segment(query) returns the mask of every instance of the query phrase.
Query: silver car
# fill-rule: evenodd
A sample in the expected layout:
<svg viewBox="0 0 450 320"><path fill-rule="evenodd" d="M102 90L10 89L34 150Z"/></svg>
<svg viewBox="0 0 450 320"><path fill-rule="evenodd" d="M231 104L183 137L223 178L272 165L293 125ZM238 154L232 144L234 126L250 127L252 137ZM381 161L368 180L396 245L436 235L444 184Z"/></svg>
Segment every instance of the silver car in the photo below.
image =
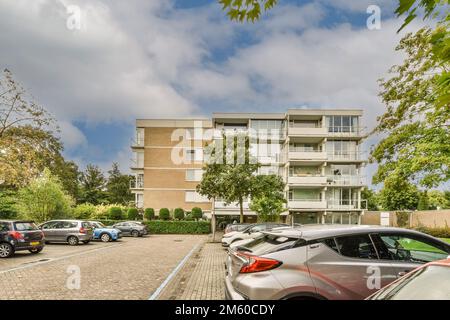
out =
<svg viewBox="0 0 450 320"><path fill-rule="evenodd" d="M44 223L38 227L43 231L45 238L45 243L56 242L66 242L72 245L76 245L80 242L87 244L92 240L93 234L93 227L89 222L80 220L54 220Z"/></svg>
<svg viewBox="0 0 450 320"><path fill-rule="evenodd" d="M226 265L225 293L227 298L236 300L249 299L267 300L276 299L300 299L304 300L317 299L364 299L374 292L419 266L428 262L444 259L450 254L450 245L431 236L410 230L375 226L316 225L268 231L262 236L247 244L229 250Z"/></svg>

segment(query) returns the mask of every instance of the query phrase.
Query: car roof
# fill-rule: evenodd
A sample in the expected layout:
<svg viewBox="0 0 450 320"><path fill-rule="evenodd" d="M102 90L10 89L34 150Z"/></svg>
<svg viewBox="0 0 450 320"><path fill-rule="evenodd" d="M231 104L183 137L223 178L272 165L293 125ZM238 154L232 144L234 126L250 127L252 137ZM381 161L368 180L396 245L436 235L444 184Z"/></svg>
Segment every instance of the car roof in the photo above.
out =
<svg viewBox="0 0 450 320"><path fill-rule="evenodd" d="M418 235L423 235L422 233L412 230L393 227L386 227L371 225L346 225L324 224L316 225L306 225L298 227L273 229L263 233L278 235L295 238L302 238L306 240L311 240L330 237L340 236L365 233L382 232L402 232L415 233Z"/></svg>

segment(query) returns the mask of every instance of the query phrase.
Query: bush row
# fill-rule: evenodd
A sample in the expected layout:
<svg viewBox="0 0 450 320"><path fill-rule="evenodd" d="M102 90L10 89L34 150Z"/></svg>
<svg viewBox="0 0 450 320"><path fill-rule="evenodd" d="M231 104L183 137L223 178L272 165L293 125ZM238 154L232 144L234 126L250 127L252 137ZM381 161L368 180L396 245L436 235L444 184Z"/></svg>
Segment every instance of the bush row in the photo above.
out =
<svg viewBox="0 0 450 320"><path fill-rule="evenodd" d="M418 227L414 230L425 233L438 238L450 238L450 228L448 227L438 227L434 228L426 227Z"/></svg>
<svg viewBox="0 0 450 320"><path fill-rule="evenodd" d="M178 221L156 220L149 221L141 221L147 225L149 230L150 234L206 234L210 233L210 223L206 221ZM110 226L116 223L121 222L116 220L100 220L104 224Z"/></svg>

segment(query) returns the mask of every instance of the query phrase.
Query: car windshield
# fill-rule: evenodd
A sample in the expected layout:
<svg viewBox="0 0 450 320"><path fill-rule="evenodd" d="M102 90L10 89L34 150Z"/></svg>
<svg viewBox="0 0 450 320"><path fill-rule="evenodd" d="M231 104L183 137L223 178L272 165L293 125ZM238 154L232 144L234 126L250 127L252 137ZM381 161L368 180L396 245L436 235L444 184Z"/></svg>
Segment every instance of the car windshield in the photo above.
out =
<svg viewBox="0 0 450 320"><path fill-rule="evenodd" d="M14 222L15 230L20 231L29 231L38 230L37 226L32 222L16 222L15 224Z"/></svg>
<svg viewBox="0 0 450 320"><path fill-rule="evenodd" d="M238 248L238 250L248 251L255 255L260 255L274 252L286 249L291 248L298 239L283 236L268 234L269 235L264 235L257 238L244 246Z"/></svg>
<svg viewBox="0 0 450 320"><path fill-rule="evenodd" d="M103 223L99 222L95 222L94 224L93 222L93 226L96 228L105 228L105 225Z"/></svg>
<svg viewBox="0 0 450 320"><path fill-rule="evenodd" d="M405 277L395 284L382 290L372 298L376 300L450 300L450 267L432 265L421 269Z"/></svg>

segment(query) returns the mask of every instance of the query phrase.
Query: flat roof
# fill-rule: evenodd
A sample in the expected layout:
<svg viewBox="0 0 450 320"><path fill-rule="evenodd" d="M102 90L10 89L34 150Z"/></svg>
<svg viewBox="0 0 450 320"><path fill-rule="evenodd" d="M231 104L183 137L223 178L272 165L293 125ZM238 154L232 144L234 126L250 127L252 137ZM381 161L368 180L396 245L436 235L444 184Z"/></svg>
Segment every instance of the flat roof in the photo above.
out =
<svg viewBox="0 0 450 320"><path fill-rule="evenodd" d="M181 118L177 119L136 119L136 128L155 127L163 127L188 128L195 127L212 128L212 120L205 118Z"/></svg>

